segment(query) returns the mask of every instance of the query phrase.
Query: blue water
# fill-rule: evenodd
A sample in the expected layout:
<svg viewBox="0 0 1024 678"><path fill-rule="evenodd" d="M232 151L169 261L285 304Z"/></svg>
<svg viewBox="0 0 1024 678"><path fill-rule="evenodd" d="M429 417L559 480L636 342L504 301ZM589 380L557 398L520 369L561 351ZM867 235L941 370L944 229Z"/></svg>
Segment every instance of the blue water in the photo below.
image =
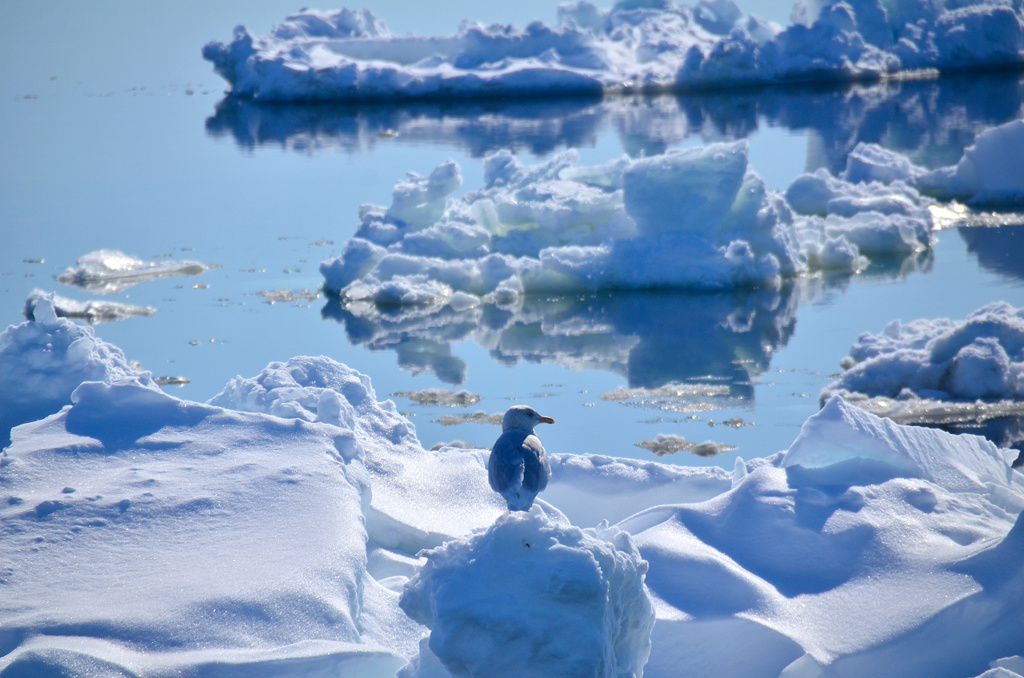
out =
<svg viewBox="0 0 1024 678"><path fill-rule="evenodd" d="M542 431L548 450L656 458L636 445L661 433L732 444L738 450L709 460L682 452L663 461L730 466L736 453L748 459L786 448L818 405L817 395L861 331L879 332L893 318L959 317L995 299L1024 307L1021 228L942 231L933 252L917 261L888 262L853 278L798 280L780 290L721 294L649 293L531 300L519 316L393 317L367 324L317 293L319 262L339 252L356 228L360 203L389 204L392 186L410 170L424 174L450 157L462 166L464 192L480 186L484 154L509 147L531 163L573 147L587 164L730 139L749 139L751 164L773 189L783 189L801 172L824 166L837 172L858 141L878 142L930 167L953 163L980 130L1021 116L1022 82L1014 75L847 88L768 89L648 99L361 107L260 106L223 101L223 84L198 54L204 41L227 38L237 22L260 34L297 7L275 3L140 3L44 3L0 5L0 326L20 322L25 298L34 286L83 300L91 297L52 279L81 256L98 248L115 248L147 259L168 256L218 265L200 276L147 282L112 298L158 308L155 316L96 326L96 333L158 376L185 376L191 383L169 391L181 397L206 401L235 375L254 376L268 363L298 355L327 355L370 375L379 396L438 387L479 393L482 401L467 410L418 405L402 395L393 399L411 417L425 446L454 439L489 446L497 428L473 423L445 427L441 416L503 411L512 400L532 404L559 423ZM465 17L522 24L533 18L554 20L554 3L446 3L444 10L384 1L371 6L397 32L448 33ZM638 396L626 402L607 398L616 388L655 389L676 382L699 394L670 400ZM300 293L296 301L268 304L258 293L282 289Z"/></svg>

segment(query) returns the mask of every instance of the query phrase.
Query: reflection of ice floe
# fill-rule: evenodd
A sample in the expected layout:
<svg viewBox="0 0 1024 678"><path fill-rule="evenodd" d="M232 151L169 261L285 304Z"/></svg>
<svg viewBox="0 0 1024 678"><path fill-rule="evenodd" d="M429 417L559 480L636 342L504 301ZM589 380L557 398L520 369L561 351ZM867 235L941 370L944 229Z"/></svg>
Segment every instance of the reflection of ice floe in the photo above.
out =
<svg viewBox="0 0 1024 678"><path fill-rule="evenodd" d="M48 298L58 317L63 317L75 319L83 319L92 324L122 320L137 316L150 316L157 310L152 307L141 307L122 302L111 302L92 300L84 302L35 289L30 294L26 302L24 314L29 320L34 320L34 310L41 299Z"/></svg>
<svg viewBox="0 0 1024 678"><path fill-rule="evenodd" d="M336 148L352 152L391 142L380 134L393 131L403 143L444 143L462 148L475 158L503 149L539 155L561 148L592 145L606 125L614 128L630 157L660 154L690 137L707 142L745 139L763 124L812 133L812 150L807 162L811 168L824 167L836 175L845 169L847 155L860 142L881 144L908 156L919 166L931 168L955 164L980 130L1015 119L1024 101L1019 74L997 73L914 81L887 81L840 86L809 86L749 89L676 95L611 97L600 100L583 98L496 100L477 102L416 102L403 105L267 104L234 98L224 99L206 125L209 135L229 135L246 150L265 144L304 153Z"/></svg>
<svg viewBox="0 0 1024 678"><path fill-rule="evenodd" d="M327 291L350 301L364 301L386 306L463 307L482 302L508 305L524 294L617 289L684 288L710 290L779 284L782 278L820 269L856 271L868 263L863 254L909 254L930 247L931 218L925 200L910 186L861 185L821 172L798 179L787 195L806 215L797 215L783 197L771 191L748 165L746 142L713 145L634 160L625 158L595 167L580 167L575 151L566 152L538 165L526 166L505 151L485 159L484 187L459 199L449 198L461 184L460 168L450 160L426 176L412 175L395 187L390 208L363 206L360 226L339 257L320 264Z"/></svg>
<svg viewBox="0 0 1024 678"><path fill-rule="evenodd" d="M74 267L70 267L57 277L58 281L67 285L76 286L100 294L114 294L144 281L162 278L184 276L195 276L204 272L208 267L196 261L176 261L170 260L146 261L116 250L97 250L79 258Z"/></svg>
<svg viewBox="0 0 1024 678"><path fill-rule="evenodd" d="M774 352L786 344L793 331L798 297L792 284L780 288L722 293L646 292L554 297L526 297L513 307L499 308L484 303L458 312L447 306L431 314L418 309L379 309L373 305L347 304L335 298L323 308L323 316L344 323L349 340L376 350L396 350L400 366L416 371L428 368L448 383L461 383L466 377L466 367L451 351L451 344L470 339L489 350L493 358L508 365L519 362L554 363L572 369L602 370L625 376L631 387L660 397L658 406L702 411L752 397L752 381L766 369ZM641 391L623 391L607 397L639 398ZM408 363L410 354L419 357L418 362Z"/></svg>
<svg viewBox="0 0 1024 678"><path fill-rule="evenodd" d="M976 256L980 265L985 269L1020 280L1024 280L1024 257L1019 256L1024 250L1024 215L1012 215L1014 224L1005 226L1006 216L999 219L1005 223L997 227L959 228L959 234L966 244L968 252ZM997 219L1001 215L994 215Z"/></svg>
<svg viewBox="0 0 1024 678"><path fill-rule="evenodd" d="M622 3L604 11L585 1L560 7L557 28L534 22L524 29L464 23L458 35L443 37L394 37L371 13L304 11L291 16L264 37L254 38L240 25L231 43L210 42L202 54L230 84L233 95L272 101L341 101L395 99L492 97L513 94L599 93L605 91L649 91L778 82L873 79L906 71L976 69L1020 64L1024 39L1019 9L1010 5L977 3L947 9L927 3L895 5L866 0L850 3L833 0L800 4L789 29L744 16L731 1L700 1L695 8L662 2Z"/></svg>
<svg viewBox="0 0 1024 678"><path fill-rule="evenodd" d="M335 148L347 151L371 149L396 137L404 143L449 143L466 147L471 156L480 156L504 148L517 152L546 153L563 146L575 147L592 144L599 126L607 115L604 105L592 99L571 98L554 100L498 101L441 104L418 102L403 105L285 104L266 104L229 98L218 104L216 114L206 121L207 133L217 136L231 134L240 146L250 148L260 145L275 145L290 150L306 153Z"/></svg>

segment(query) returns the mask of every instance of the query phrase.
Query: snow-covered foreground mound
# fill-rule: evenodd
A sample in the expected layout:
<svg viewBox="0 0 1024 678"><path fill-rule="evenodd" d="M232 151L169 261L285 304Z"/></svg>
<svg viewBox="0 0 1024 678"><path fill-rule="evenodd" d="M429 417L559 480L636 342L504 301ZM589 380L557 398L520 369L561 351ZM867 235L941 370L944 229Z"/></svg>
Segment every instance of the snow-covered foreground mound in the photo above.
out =
<svg viewBox="0 0 1024 678"><path fill-rule="evenodd" d="M405 588L399 603L407 615L431 628L429 648L453 674L473 676L589 676L613 678L641 674L649 655L651 631L655 621L652 602L642 579L648 568L626 533L613 527L583 530L573 526L557 512L550 516L539 504L528 513L512 512L500 518L488 530L423 553L426 562Z"/></svg>
<svg viewBox="0 0 1024 678"><path fill-rule="evenodd" d="M960 321L945 318L914 320L905 324L895 319L877 335L864 332L842 362L843 374L824 389L820 396L822 402L836 394L876 413L904 422L917 423L944 423L995 418L1024 413L1024 311L1000 302L987 305Z"/></svg>
<svg viewBox="0 0 1024 678"><path fill-rule="evenodd" d="M367 11L302 11L289 17L266 36L255 39L240 25L231 43L210 42L202 54L230 84L232 95L280 101L490 97L513 94L595 94L608 91L647 91L810 80L857 80L925 69L941 71L1015 66L1024 62L1024 33L1020 3L884 3L879 0L817 0L797 5L788 29L744 15L731 0L701 0L695 6L675 5L663 0L618 3L608 11L583 0L559 8L559 24L552 28L535 21L524 29L466 22L455 36L439 37L392 37L384 23Z"/></svg>
<svg viewBox="0 0 1024 678"><path fill-rule="evenodd" d="M459 166L449 160L425 177L413 175L395 187L390 208L363 206L360 226L340 257L321 264L326 290L348 300L390 305L450 306L457 310L482 302L508 304L529 293L594 291L604 289L688 288L706 290L779 285L781 278L820 269L855 271L868 264L866 254L907 255L927 249L931 242L930 200L902 181L854 183L822 171L799 178L789 190L787 200L768 189L748 164L746 141L676 151L640 160L621 159L598 167L581 167L573 150L534 166L525 166L505 151L485 159L485 186L457 200L448 197L461 186Z"/></svg>
<svg viewBox="0 0 1024 678"><path fill-rule="evenodd" d="M99 676L246 675L442 676L452 675L572 675L577 666L605 675L643 675L820 676L977 676L998 661L1004 676L1013 676L1024 660L1024 477L1008 467L1007 454L982 438L895 425L834 398L809 420L789 451L724 469L680 467L564 452L552 455L552 480L534 512L509 517L487 485L484 450L423 450L410 423L389 402L379 403L367 377L326 358L297 358L271 365L254 379L237 378L208 405L178 400L120 369L121 353L84 332L79 339L91 350L35 351L79 329L55 315L44 297L31 321L6 329L0 340L13 359L0 362L3 383L11 383L24 358L70 382L84 378L61 411L14 429L0 466L0 676L86 674ZM46 393L34 411L55 411L61 404ZM656 614L645 667L650 613L645 586Z"/></svg>

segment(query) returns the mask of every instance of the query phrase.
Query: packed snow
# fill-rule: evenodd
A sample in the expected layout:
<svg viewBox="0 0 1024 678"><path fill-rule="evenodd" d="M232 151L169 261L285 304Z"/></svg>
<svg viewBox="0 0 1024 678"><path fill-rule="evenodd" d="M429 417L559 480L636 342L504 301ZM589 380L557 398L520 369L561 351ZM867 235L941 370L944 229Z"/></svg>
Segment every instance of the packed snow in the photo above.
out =
<svg viewBox="0 0 1024 678"><path fill-rule="evenodd" d="M368 377L327 358L299 357L270 365L254 378L236 378L208 404L178 400L129 367L121 351L56 313L45 295L30 320L0 333L0 397L24 408L0 461L0 622L5 630L0 667L2 675L290 675L332 672L358 676L500 675L629 675L842 676L853 675L950 676L1017 675L1024 662L1024 477L1008 465L1013 454L979 437L895 424L833 397L807 421L789 451L735 463L734 469L679 467L558 450L550 456L552 481L530 512L506 513L502 499L487 486L487 450L460 448L422 449L413 426L389 401L379 402Z"/></svg>
<svg viewBox="0 0 1024 678"><path fill-rule="evenodd" d="M437 37L395 36L369 10L303 11L293 14L264 37L254 37L242 26L237 26L231 43L209 42L202 54L229 83L232 95L268 101L361 100L482 97L670 90L801 81L844 81L882 78L900 74L1018 66L1024 61L1024 33L1020 3L990 1L971 3L883 3L878 0L813 0L796 4L787 28L743 14L731 0L700 0L695 6L675 5L665 0L622 2L607 10L583 0L560 7L557 26L534 22L523 28L465 22L455 35Z"/></svg>

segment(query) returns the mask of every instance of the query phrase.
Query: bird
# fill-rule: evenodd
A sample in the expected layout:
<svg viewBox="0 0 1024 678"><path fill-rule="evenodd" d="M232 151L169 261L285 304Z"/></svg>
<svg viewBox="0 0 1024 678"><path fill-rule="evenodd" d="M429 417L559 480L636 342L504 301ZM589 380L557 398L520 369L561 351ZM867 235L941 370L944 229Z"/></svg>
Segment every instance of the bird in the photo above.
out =
<svg viewBox="0 0 1024 678"><path fill-rule="evenodd" d="M554 424L554 418L541 415L529 406L517 405L508 409L504 415L502 425L503 431L493 446L488 463L488 475L490 487L503 496L507 503L509 511L529 511L537 494L547 486L550 475L550 467L544 447L534 432L534 427L541 423Z"/></svg>

